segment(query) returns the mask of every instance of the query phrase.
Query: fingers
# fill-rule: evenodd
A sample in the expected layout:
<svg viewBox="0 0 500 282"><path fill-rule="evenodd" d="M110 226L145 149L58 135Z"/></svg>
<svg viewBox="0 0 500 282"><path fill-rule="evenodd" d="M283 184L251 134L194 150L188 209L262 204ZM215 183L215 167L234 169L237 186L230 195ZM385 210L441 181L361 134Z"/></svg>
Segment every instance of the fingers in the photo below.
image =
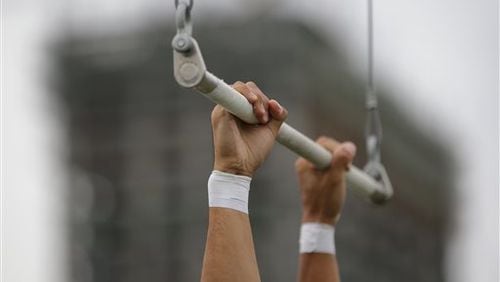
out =
<svg viewBox="0 0 500 282"><path fill-rule="evenodd" d="M339 142L331 138L325 136L321 136L315 141L319 144L325 148L333 154L336 149L339 145Z"/></svg>
<svg viewBox="0 0 500 282"><path fill-rule="evenodd" d="M231 86L240 93L253 105L254 113L258 121L262 124L266 124L269 122L268 126L271 130L276 137L283 121L287 118L288 111L283 107L275 100L270 100L260 89L254 82L249 82L245 83L238 81Z"/></svg>
<svg viewBox="0 0 500 282"><path fill-rule="evenodd" d="M258 114L262 115L262 119L261 121L262 123L266 123L269 121L268 108L269 99L260 89L254 82L250 81L246 83L246 84L252 92L258 96L259 98L257 102L255 103L254 107L254 111L257 115Z"/></svg>
<svg viewBox="0 0 500 282"><path fill-rule="evenodd" d="M288 114L288 111L283 107L275 100L270 100L269 103L269 111L271 118L271 120L268 125L272 132L276 137L282 124L286 119Z"/></svg>
<svg viewBox="0 0 500 282"><path fill-rule="evenodd" d="M257 95L251 91L251 90L247 85L240 81L237 81L231 86L240 93L251 103L255 103L258 99Z"/></svg>
<svg viewBox="0 0 500 282"><path fill-rule="evenodd" d="M288 112L285 108L280 105L276 100L272 99L271 99L268 104L269 106L269 113L273 119L278 121L282 122L287 119Z"/></svg>
<svg viewBox="0 0 500 282"><path fill-rule="evenodd" d="M348 170L350 165L352 162L354 158L356 152L356 148L354 144L350 142L345 142L343 143L338 145L333 154L332 163L332 169L337 169Z"/></svg>
<svg viewBox="0 0 500 282"><path fill-rule="evenodd" d="M323 136L317 139L316 142L332 153L332 164L329 170L339 170L343 171L348 169L353 160L356 153L356 146L352 142L348 142L340 143L333 139ZM315 166L307 160L303 158L298 158L295 164L296 171L299 172L310 169L311 169Z"/></svg>
<svg viewBox="0 0 500 282"><path fill-rule="evenodd" d="M312 163L305 159L301 157L297 159L295 163L295 168L297 173L301 173L309 170L314 169L314 167Z"/></svg>
<svg viewBox="0 0 500 282"><path fill-rule="evenodd" d="M244 83L239 81L233 84L233 88L239 92L251 103L253 107L254 113L258 121L263 124L267 123L269 121L268 104L269 100L267 96L259 89L255 83L251 82Z"/></svg>

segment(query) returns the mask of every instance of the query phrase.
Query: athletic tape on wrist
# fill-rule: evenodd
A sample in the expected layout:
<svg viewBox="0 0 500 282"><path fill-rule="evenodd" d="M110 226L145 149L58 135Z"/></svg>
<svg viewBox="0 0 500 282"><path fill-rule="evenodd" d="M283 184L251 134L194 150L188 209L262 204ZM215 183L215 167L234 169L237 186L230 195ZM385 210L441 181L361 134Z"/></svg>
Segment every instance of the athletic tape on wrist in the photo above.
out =
<svg viewBox="0 0 500 282"><path fill-rule="evenodd" d="M316 223L308 222L301 225L300 235L299 246L300 253L318 253L335 254L334 233L334 227L328 224Z"/></svg>
<svg viewBox="0 0 500 282"><path fill-rule="evenodd" d="M208 191L209 207L216 207L227 208L239 211L248 214L248 201L251 179L250 177L227 173L214 170L210 176L208 182Z"/></svg>

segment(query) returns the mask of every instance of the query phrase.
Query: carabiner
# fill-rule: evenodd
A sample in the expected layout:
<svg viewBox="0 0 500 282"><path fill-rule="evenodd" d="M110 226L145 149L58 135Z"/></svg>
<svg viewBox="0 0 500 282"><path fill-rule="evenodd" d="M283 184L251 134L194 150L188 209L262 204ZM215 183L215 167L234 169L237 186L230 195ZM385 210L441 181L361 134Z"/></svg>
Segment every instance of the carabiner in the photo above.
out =
<svg viewBox="0 0 500 282"><path fill-rule="evenodd" d="M387 201L392 197L393 193L393 188L386 170L384 166L379 162L371 161L364 167L364 171L371 176L376 180L381 183L384 190L383 192L378 192L374 193L371 197L371 201L376 204L381 204Z"/></svg>
<svg viewBox="0 0 500 282"><path fill-rule="evenodd" d="M193 6L194 2L194 0L175 0L175 7L178 8L179 4L185 4L187 7L189 11L190 12Z"/></svg>
<svg viewBox="0 0 500 282"><path fill-rule="evenodd" d="M176 14L176 23L177 33L172 42L172 47L177 51L183 53L187 53L192 50L193 46L193 40L191 36L192 32L191 11L193 4L193 0L175 0Z"/></svg>
<svg viewBox="0 0 500 282"><path fill-rule="evenodd" d="M177 34L184 33L190 36L192 33L191 11L193 4L193 0L175 0L176 14L176 22Z"/></svg>

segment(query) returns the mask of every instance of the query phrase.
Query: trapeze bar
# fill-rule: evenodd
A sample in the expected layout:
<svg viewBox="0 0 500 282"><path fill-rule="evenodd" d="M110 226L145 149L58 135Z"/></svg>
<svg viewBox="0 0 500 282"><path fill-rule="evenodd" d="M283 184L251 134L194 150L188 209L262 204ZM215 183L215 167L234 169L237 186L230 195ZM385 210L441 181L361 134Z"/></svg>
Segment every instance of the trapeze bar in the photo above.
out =
<svg viewBox="0 0 500 282"><path fill-rule="evenodd" d="M172 44L174 48L174 75L178 83L182 86L188 88L194 88L215 103L220 105L233 114L242 120L250 124L254 124L258 123L253 111L251 104L243 96L222 80L207 71L204 61L197 42L188 34L180 32L174 37ZM311 162L319 169L324 169L330 165L332 156L329 151L318 144L286 123L283 123L279 131L277 138L278 142ZM381 174L382 181L377 181L369 175L355 166L351 166L346 176L348 187L358 194L374 203L380 204L391 198L392 194L392 188L385 172Z"/></svg>
<svg viewBox="0 0 500 282"><path fill-rule="evenodd" d="M247 123L254 124L258 123L253 111L251 104L240 94L225 82L206 70L204 77L195 88L206 97L215 103L220 105L233 114ZM331 163L332 156L330 152L286 123L283 123L280 129L277 137L277 141L292 151L313 163L317 168L322 169L327 168ZM383 185L355 166L351 166L346 176L348 186L359 195L376 203L380 203L392 197L385 192Z"/></svg>

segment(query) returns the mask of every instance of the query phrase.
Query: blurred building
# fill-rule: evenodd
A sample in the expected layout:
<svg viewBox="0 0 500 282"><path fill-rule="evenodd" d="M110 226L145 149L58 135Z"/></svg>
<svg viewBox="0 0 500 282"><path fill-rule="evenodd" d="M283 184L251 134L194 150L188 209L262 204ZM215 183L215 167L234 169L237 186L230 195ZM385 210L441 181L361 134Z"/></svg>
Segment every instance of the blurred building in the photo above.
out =
<svg viewBox="0 0 500 282"><path fill-rule="evenodd" d="M69 231L71 256L70 266L72 281L195 281L199 279L207 225L207 202L206 183L212 167L212 146L209 118L213 105L198 94L178 87L173 77L170 41L175 32L171 27L153 26L144 30L109 36L104 35L72 34L62 39L53 50L58 62L56 88L69 121L67 130L70 150L68 164L72 172ZM384 99L385 88L379 85L380 104L384 129L383 158L395 186L395 199L384 207L374 207L350 195L336 235L337 250L343 281L443 281L443 254L448 205L446 200L451 177L443 147L421 131L390 101ZM331 135L340 140L353 140L358 146L357 166L364 165L364 81L353 74L340 54L313 30L299 22L260 19L248 22L234 22L218 25L198 24L195 33L210 70L227 81L254 80L272 97L278 99L290 112L289 123L311 136ZM263 281L294 281L296 276L300 219L298 187L293 169L294 155L277 145L272 155L253 180L250 208L258 260Z"/></svg>

